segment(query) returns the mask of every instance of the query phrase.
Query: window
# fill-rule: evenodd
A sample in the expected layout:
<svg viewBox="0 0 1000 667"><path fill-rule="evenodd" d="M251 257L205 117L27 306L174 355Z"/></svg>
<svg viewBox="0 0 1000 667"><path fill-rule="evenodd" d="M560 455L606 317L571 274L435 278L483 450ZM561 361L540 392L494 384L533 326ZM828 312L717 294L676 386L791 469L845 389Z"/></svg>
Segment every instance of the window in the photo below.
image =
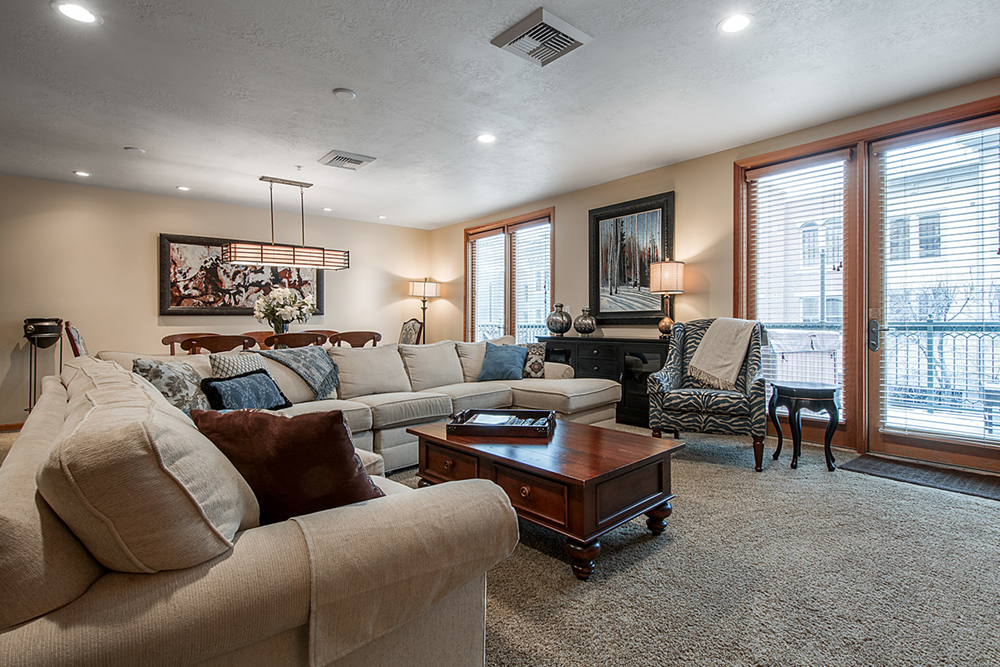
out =
<svg viewBox="0 0 1000 667"><path fill-rule="evenodd" d="M889 260L903 260L909 258L909 220L905 217L892 219L889 224L890 233L889 246Z"/></svg>
<svg viewBox="0 0 1000 667"><path fill-rule="evenodd" d="M919 253L921 258L936 257L941 257L941 217L939 213L924 215L919 216Z"/></svg>
<svg viewBox="0 0 1000 667"><path fill-rule="evenodd" d="M516 218L466 230L466 340L481 341L514 334L518 343L534 342L537 336L546 334L545 320L552 307L552 217L555 209L547 209Z"/></svg>
<svg viewBox="0 0 1000 667"><path fill-rule="evenodd" d="M819 260L819 232L816 223L809 222L801 226L802 244L802 257L804 265L815 265Z"/></svg>
<svg viewBox="0 0 1000 667"><path fill-rule="evenodd" d="M761 321L767 329L769 344L762 349L762 365L765 378L772 381L791 380L841 384L843 357L843 230L846 194L845 171L850 158L849 152L842 151L830 155L747 172L747 195L752 228L750 255L751 302L749 316ZM788 262L787 258L795 252L796 240L801 244L802 263Z"/></svg>

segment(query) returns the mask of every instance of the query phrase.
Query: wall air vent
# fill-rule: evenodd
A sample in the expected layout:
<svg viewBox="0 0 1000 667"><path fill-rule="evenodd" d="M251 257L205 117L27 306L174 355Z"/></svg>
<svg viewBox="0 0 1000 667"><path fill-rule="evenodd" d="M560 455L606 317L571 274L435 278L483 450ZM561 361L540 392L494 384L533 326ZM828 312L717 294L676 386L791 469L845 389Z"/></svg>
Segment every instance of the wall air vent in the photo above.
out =
<svg viewBox="0 0 1000 667"><path fill-rule="evenodd" d="M543 67L592 40L590 36L540 7L524 19L491 41L493 45Z"/></svg>
<svg viewBox="0 0 1000 667"><path fill-rule="evenodd" d="M340 150L333 150L317 161L328 166L356 171L373 162L377 158L352 153Z"/></svg>

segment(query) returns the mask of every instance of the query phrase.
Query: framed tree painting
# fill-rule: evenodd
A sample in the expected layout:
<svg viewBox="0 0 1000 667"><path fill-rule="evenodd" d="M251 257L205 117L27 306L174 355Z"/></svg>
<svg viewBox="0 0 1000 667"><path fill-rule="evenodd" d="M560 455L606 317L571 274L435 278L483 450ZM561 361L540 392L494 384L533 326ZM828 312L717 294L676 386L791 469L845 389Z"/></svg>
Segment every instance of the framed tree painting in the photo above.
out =
<svg viewBox="0 0 1000 667"><path fill-rule="evenodd" d="M599 324L608 325L657 324L667 314L662 295L650 293L650 267L652 263L673 259L674 231L674 191L595 209L589 211L589 267L590 309Z"/></svg>
<svg viewBox="0 0 1000 667"><path fill-rule="evenodd" d="M259 295L266 294L276 287L287 287L297 290L304 296L311 294L316 296L317 315L323 315L323 272L316 269L257 265L234 265L221 262L222 246L232 240L220 238L159 234L159 315L253 315L253 303Z"/></svg>

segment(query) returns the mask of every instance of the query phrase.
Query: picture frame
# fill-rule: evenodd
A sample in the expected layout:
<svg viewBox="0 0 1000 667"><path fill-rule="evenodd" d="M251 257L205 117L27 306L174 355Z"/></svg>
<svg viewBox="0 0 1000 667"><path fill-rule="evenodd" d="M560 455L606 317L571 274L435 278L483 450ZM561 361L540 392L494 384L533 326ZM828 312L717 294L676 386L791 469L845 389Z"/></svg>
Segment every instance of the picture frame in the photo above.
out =
<svg viewBox="0 0 1000 667"><path fill-rule="evenodd" d="M324 271L307 268L226 264L221 262L222 246L234 240L221 238L180 235L160 233L159 238L159 315L253 315L253 303L258 295L268 293L274 287L293 287L305 295L314 294L316 298L316 315L322 315L324 307Z"/></svg>
<svg viewBox="0 0 1000 667"><path fill-rule="evenodd" d="M673 316L672 300L649 292L649 264L674 258L674 192L670 191L642 198L589 210L589 292L590 312L599 325L655 325L667 314Z"/></svg>

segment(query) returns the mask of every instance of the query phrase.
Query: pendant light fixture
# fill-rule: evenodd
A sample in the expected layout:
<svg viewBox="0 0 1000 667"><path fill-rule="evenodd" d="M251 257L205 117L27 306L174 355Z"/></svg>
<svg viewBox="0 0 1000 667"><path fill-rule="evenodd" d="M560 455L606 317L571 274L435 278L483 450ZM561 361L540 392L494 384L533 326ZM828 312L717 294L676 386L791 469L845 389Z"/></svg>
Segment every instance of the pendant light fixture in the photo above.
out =
<svg viewBox="0 0 1000 667"><path fill-rule="evenodd" d="M326 270L342 270L350 267L349 251L306 246L304 239L304 190L314 184L266 176L261 176L260 180L270 183L271 244L232 241L225 244L222 249L222 261L231 264L258 265L273 265ZM302 245L278 244L274 242L274 219L273 188L276 183L300 188L300 203L302 227Z"/></svg>

